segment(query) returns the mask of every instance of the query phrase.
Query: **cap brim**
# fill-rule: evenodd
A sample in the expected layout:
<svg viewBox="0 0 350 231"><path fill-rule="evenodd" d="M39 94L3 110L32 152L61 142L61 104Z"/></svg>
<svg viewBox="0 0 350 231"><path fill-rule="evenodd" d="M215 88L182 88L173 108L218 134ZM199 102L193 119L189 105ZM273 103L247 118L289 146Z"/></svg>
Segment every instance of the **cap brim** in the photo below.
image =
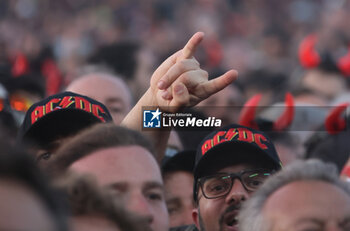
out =
<svg viewBox="0 0 350 231"><path fill-rule="evenodd" d="M50 113L46 115L32 125L28 131L23 135L22 140L26 142L33 142L38 145L42 146L60 137L66 137L74 135L78 132L94 124L101 122L101 121L90 113L82 110L74 109L67 109L63 110L58 110Z"/></svg>
<svg viewBox="0 0 350 231"><path fill-rule="evenodd" d="M230 142L226 142L218 145L209 150L200 160L196 166L194 170L194 175L196 179L205 175L211 174L218 170L234 164L251 164L255 166L260 167L275 169L277 170L281 168L280 164L275 160L266 152L248 143L236 142L232 141Z"/></svg>

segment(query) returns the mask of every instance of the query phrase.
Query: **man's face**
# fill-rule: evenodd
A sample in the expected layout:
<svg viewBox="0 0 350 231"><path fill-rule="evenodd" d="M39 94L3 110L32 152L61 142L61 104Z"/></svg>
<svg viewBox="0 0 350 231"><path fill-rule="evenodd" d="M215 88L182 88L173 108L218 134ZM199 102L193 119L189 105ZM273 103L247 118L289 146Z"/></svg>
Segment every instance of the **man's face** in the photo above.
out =
<svg viewBox="0 0 350 231"><path fill-rule="evenodd" d="M54 153L58 150L60 146L61 146L71 138L72 137L68 137L64 138L58 138L54 140L49 143L44 147L35 146L29 147L29 151L35 155L35 158L37 162L38 166L45 169L48 163L52 162L56 157Z"/></svg>
<svg viewBox="0 0 350 231"><path fill-rule="evenodd" d="M169 219L164 197L164 190L160 170L153 156L144 148L137 146L123 146L105 149L97 151L77 161L70 166L70 169L76 172L85 174L86 173L95 176L100 185L110 190L113 194L124 202L127 209L147 219L153 231L167 231Z"/></svg>
<svg viewBox="0 0 350 231"><path fill-rule="evenodd" d="M193 214L193 218L197 227L202 231L222 231L226 230L233 231L238 231L237 219L236 218L242 202L248 199L252 192L247 190L242 184L240 180L236 178L233 182L231 190L224 196L218 198L212 199L208 199L204 196L201 188L199 189L198 196L198 208L194 210ZM239 164L220 169L217 173L237 173L246 170L256 169L255 167L249 164Z"/></svg>
<svg viewBox="0 0 350 231"><path fill-rule="evenodd" d="M341 75L333 73L329 73L321 71L317 69L312 69L314 70L309 70L302 79L302 83L301 83L303 87L308 88L312 90L323 97L327 99L332 99L336 96L343 92L346 92L346 79L341 76Z"/></svg>
<svg viewBox="0 0 350 231"><path fill-rule="evenodd" d="M0 230L7 230L46 231L52 231L57 229L54 225L53 220L49 215L49 213L45 206L39 197L30 190L30 189L23 185L12 180L0 179Z"/></svg>
<svg viewBox="0 0 350 231"><path fill-rule="evenodd" d="M345 231L350 230L350 196L341 189L331 184L319 181L298 181L286 185L274 192L267 200L263 208L263 215L265 222L272 228L268 230L275 231L281 230L288 231L299 231L314 230L320 231L341 230Z"/></svg>
<svg viewBox="0 0 350 231"><path fill-rule="evenodd" d="M166 202L168 209L170 217L170 227L182 226L183 225L193 224L192 215L192 211L194 207L193 204L193 174L183 171L175 171L177 172L167 173L164 179L165 185L165 194Z"/></svg>

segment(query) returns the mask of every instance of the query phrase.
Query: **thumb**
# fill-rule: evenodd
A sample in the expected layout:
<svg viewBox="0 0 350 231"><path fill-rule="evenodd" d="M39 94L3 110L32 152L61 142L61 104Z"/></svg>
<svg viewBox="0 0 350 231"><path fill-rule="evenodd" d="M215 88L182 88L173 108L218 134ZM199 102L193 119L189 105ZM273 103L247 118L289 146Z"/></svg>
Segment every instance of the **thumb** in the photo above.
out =
<svg viewBox="0 0 350 231"><path fill-rule="evenodd" d="M181 82L178 82L173 88L173 99L170 104L174 111L178 111L181 108L187 106L188 101L189 103L189 98L190 96L188 90L185 85Z"/></svg>

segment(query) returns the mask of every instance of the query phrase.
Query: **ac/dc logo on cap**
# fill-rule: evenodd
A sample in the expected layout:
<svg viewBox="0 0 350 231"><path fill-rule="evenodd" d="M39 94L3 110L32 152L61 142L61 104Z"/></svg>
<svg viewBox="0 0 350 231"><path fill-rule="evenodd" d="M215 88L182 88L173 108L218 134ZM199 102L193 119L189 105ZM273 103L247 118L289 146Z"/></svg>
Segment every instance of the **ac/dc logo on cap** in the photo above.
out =
<svg viewBox="0 0 350 231"><path fill-rule="evenodd" d="M203 155L209 150L215 146L221 143L235 140L243 142L251 143L255 143L258 147L264 150L268 148L266 144L264 142L268 141L268 140L264 135L259 133L255 133L248 129L244 128L232 128L226 131L220 131L215 134L211 139L206 140L203 144L201 148L202 154Z"/></svg>
<svg viewBox="0 0 350 231"><path fill-rule="evenodd" d="M76 96L65 96L63 97L53 98L43 105L35 107L31 113L31 124L33 124L39 119L45 115L51 112L62 109L79 109L91 113L103 122L106 122L105 117L106 112L105 111L100 105L89 102L88 100L82 97Z"/></svg>

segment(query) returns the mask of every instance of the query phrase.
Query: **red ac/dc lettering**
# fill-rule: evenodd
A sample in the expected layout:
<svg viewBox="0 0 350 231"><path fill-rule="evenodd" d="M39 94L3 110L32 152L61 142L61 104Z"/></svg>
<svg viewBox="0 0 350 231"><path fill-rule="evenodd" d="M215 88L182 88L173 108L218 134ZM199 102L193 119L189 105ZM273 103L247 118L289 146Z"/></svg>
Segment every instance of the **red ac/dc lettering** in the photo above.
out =
<svg viewBox="0 0 350 231"><path fill-rule="evenodd" d="M202 155L204 155L208 150L217 145L224 142L235 140L251 143L254 143L262 149L267 149L268 147L262 142L266 142L267 140L265 136L259 133L254 133L248 129L244 128L233 128L226 131L219 131L219 132L215 134L213 138L205 141L201 147Z"/></svg>
<svg viewBox="0 0 350 231"><path fill-rule="evenodd" d="M53 111L62 109L67 108L74 108L86 111L87 112L91 113L101 120L101 121L105 122L105 120L102 115L106 112L103 109L100 105L93 104L91 103L87 100L81 97L67 96L66 96L62 98L56 98L52 99L44 105L40 106L38 106L32 111L31 116L31 122L32 124L45 115Z"/></svg>

